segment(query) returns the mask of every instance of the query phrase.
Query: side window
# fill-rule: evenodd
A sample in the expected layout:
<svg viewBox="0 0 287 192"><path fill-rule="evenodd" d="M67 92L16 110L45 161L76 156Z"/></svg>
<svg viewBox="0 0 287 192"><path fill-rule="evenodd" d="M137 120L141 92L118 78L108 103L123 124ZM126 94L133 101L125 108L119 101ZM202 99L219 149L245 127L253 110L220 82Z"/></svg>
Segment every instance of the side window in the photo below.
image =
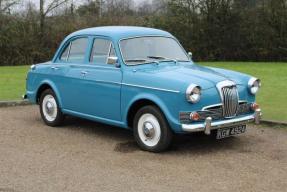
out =
<svg viewBox="0 0 287 192"><path fill-rule="evenodd" d="M68 57L68 53L70 48L71 43L69 43L65 48L63 52L62 51L62 56L61 54L60 60L65 61L67 61Z"/></svg>
<svg viewBox="0 0 287 192"><path fill-rule="evenodd" d="M71 42L70 43L64 50L60 58L60 60L71 62L83 62L85 58L86 49L88 44L88 39L86 38L79 38Z"/></svg>
<svg viewBox="0 0 287 192"><path fill-rule="evenodd" d="M115 52L111 41L110 40L102 39L95 39L93 45L92 53L91 54L90 61L91 63L100 64L107 64L108 57L111 56L115 56Z"/></svg>

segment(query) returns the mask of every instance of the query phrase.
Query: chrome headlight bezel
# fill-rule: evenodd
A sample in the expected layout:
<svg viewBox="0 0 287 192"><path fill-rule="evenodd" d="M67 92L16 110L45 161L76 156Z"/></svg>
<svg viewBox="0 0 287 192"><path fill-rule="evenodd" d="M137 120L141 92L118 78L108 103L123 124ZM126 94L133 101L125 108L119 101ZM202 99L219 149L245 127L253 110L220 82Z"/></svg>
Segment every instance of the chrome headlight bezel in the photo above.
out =
<svg viewBox="0 0 287 192"><path fill-rule="evenodd" d="M253 77L248 81L248 89L250 94L255 95L257 94L261 86L261 80L257 78Z"/></svg>
<svg viewBox="0 0 287 192"><path fill-rule="evenodd" d="M191 84L191 86L190 84L186 90L186 98L188 102L195 103L199 102L199 101L201 97L201 87L195 84Z"/></svg>

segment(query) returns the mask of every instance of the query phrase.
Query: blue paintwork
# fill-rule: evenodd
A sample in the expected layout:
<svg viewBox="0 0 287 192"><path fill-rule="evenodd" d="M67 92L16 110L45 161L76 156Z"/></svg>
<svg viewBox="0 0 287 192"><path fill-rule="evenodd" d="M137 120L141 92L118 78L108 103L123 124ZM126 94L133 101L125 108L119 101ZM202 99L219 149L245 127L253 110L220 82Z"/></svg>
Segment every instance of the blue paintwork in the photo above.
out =
<svg viewBox="0 0 287 192"><path fill-rule="evenodd" d="M64 113L121 127L128 128L127 119L127 115L130 108L134 103L140 100L145 99L152 101L162 110L174 132L181 133L182 131L179 121L179 111L192 111L199 110L206 106L221 103L219 94L215 86L218 82L229 79L237 83L240 100L245 100L249 102L254 102L255 98L253 95L249 94L247 84L251 76L240 73L223 69L199 66L192 62L164 62L159 65L153 64L149 64L133 66L126 66L123 62L118 44L121 39L130 37L141 36L162 36L174 38L170 33L161 30L139 27L98 27L78 31L73 33L66 37L55 54L54 58L49 62L36 65L35 69L29 71L27 81L27 96L30 101L36 103L38 98L36 98L39 88L44 85L49 85L55 92L59 102L61 109ZM91 51L93 39L98 37L105 38L111 40L115 48L115 52L119 59L120 69L114 66L90 64L88 59ZM59 60L59 56L65 46L73 39L84 36L88 37L89 43L87 50L85 61L81 63L66 63ZM186 101L185 96L186 88L192 83L200 85L202 89L202 96L200 101L196 104L192 104ZM82 70L90 72L87 76L83 77L80 74ZM57 70L51 69L58 66Z"/></svg>

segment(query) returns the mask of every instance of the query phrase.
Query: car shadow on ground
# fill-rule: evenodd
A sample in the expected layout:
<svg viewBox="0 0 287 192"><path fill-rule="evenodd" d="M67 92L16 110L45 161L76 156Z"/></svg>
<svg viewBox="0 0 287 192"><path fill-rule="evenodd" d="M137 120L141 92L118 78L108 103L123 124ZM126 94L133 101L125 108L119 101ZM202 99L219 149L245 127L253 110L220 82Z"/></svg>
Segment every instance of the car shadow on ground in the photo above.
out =
<svg viewBox="0 0 287 192"><path fill-rule="evenodd" d="M227 138L220 140L216 140L214 137L208 136L202 133L192 133L194 134L180 135L175 135L171 147L163 154L176 154L187 153L198 154L202 155L220 151L233 150L242 150L247 143L243 141L244 139L244 135L240 136ZM67 116L64 124L61 128L79 131L86 134L93 135L97 137L105 138L108 142L112 140L117 143L114 148L114 151L124 153L129 153L134 152L141 151L137 145L133 137L133 131L129 130L92 121L75 117Z"/></svg>

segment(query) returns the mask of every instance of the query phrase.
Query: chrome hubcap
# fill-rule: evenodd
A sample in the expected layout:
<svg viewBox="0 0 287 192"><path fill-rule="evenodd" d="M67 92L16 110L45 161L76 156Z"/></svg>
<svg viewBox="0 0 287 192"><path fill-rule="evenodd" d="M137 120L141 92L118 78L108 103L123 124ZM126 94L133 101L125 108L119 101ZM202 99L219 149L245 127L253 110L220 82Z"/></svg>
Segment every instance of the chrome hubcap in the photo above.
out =
<svg viewBox="0 0 287 192"><path fill-rule="evenodd" d="M46 120L51 122L55 120L57 116L57 104L55 98L51 95L46 95L43 100L42 105L42 111L44 116Z"/></svg>
<svg viewBox="0 0 287 192"><path fill-rule="evenodd" d="M150 122L145 122L143 126L143 131L144 135L148 138L153 138L155 134L155 129L152 123Z"/></svg>
<svg viewBox="0 0 287 192"><path fill-rule="evenodd" d="M139 137L144 144L148 146L152 147L158 144L159 140L160 140L161 132L159 121L157 119L154 115L147 113L141 116L138 122L138 126L137 128Z"/></svg>
<svg viewBox="0 0 287 192"><path fill-rule="evenodd" d="M52 102L48 101L46 104L46 110L49 115L53 114L53 113L55 109L54 104Z"/></svg>

